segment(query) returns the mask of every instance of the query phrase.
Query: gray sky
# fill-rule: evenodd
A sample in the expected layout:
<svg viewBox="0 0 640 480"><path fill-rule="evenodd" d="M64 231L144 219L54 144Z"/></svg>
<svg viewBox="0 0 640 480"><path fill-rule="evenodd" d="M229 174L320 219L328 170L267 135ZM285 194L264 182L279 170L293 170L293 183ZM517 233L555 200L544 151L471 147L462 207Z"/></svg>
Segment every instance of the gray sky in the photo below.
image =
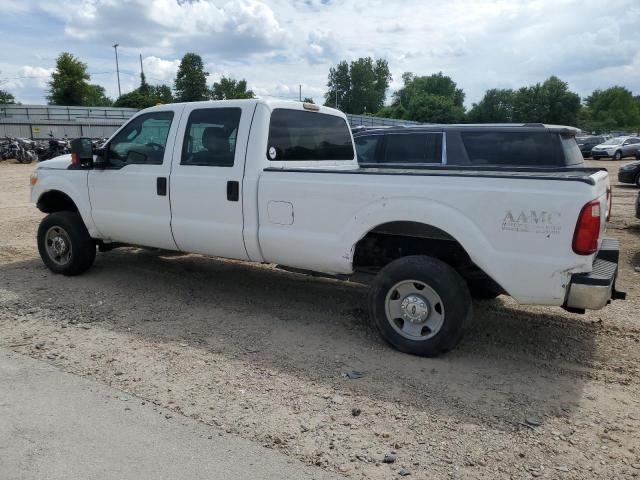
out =
<svg viewBox="0 0 640 480"><path fill-rule="evenodd" d="M149 0L2 0L0 29L3 33L0 61L0 89L10 90L22 103L45 103L46 87L58 53L70 51L87 63L94 82L104 86L110 98L117 97L113 43L118 43L123 94L139 85L139 53L143 56L144 69L150 83L172 83L181 56L189 50L202 55L212 83L223 75L246 79L256 94L296 100L300 83L304 94L322 102L329 68L340 60L369 56L387 58L393 75L392 90L401 86L401 74L407 70L422 76L440 71L452 77L467 94L466 105L479 100L487 89L515 87L541 82L553 73L569 83L570 88L584 97L596 88L623 85L640 95L640 0L435 0L213 0L205 1Z"/></svg>

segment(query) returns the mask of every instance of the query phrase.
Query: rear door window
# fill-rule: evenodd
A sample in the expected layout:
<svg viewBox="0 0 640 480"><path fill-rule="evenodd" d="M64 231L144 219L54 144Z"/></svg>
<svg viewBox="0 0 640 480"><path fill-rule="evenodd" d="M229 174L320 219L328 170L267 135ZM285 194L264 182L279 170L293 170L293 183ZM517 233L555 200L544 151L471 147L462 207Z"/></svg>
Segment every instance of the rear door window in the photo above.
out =
<svg viewBox="0 0 640 480"><path fill-rule="evenodd" d="M383 158L383 163L392 164L426 164L441 163L442 159L442 133L394 133L385 135L385 150Z"/></svg>
<svg viewBox="0 0 640 480"><path fill-rule="evenodd" d="M241 116L241 108L212 108L210 109L197 109L190 114L185 133L181 163L183 165L215 166L228 167L233 166L234 161L237 133Z"/></svg>
<svg viewBox="0 0 640 480"><path fill-rule="evenodd" d="M333 115L289 109L276 109L272 112L269 133L269 137L266 155L270 161L298 161L323 160L327 161L346 160L353 160L354 152L349 127L345 119Z"/></svg>
<svg viewBox="0 0 640 480"><path fill-rule="evenodd" d="M462 132L461 136L471 164L480 165L521 166L554 166L565 165L563 151L558 135L547 132ZM577 146L575 138L571 136L571 141Z"/></svg>

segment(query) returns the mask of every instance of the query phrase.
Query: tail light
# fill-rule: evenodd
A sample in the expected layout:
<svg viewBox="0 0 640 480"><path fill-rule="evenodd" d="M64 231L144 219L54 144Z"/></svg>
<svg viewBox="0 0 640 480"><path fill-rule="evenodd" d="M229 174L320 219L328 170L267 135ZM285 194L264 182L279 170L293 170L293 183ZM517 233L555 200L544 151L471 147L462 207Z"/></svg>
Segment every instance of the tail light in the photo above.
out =
<svg viewBox="0 0 640 480"><path fill-rule="evenodd" d="M595 253L598 248L598 241L600 233L601 219L601 209L599 200L593 200L585 205L582 209L580 213L574 234L572 247L575 253L581 255L589 255Z"/></svg>
<svg viewBox="0 0 640 480"><path fill-rule="evenodd" d="M612 214L612 202L613 198L612 191L612 186L608 186L607 191L607 210L606 221L609 222Z"/></svg>

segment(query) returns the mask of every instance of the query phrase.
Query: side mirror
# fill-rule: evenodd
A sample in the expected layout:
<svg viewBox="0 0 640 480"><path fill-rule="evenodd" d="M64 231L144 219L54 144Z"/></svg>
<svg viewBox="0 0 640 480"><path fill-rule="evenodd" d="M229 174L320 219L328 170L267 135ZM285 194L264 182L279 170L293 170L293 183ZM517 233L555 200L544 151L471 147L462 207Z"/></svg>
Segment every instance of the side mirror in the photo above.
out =
<svg viewBox="0 0 640 480"><path fill-rule="evenodd" d="M91 167L93 163L93 149L92 140L89 138L77 138L70 142L72 161L72 165L78 167Z"/></svg>
<svg viewBox="0 0 640 480"><path fill-rule="evenodd" d="M107 161L106 156L107 148L108 147L104 146L99 148L94 149L94 154L95 156L93 160L93 169L105 169L107 165Z"/></svg>

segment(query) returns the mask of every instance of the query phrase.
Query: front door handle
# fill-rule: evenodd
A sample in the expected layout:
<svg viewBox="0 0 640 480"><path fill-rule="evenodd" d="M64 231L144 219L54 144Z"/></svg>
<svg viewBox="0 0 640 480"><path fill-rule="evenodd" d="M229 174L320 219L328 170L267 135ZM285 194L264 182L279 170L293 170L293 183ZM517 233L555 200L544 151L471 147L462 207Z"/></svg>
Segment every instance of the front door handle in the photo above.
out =
<svg viewBox="0 0 640 480"><path fill-rule="evenodd" d="M160 196L166 196L167 194L167 178L165 177L157 177L157 195Z"/></svg>
<svg viewBox="0 0 640 480"><path fill-rule="evenodd" d="M239 201L239 182L237 181L228 181L227 184L227 197L228 201Z"/></svg>

